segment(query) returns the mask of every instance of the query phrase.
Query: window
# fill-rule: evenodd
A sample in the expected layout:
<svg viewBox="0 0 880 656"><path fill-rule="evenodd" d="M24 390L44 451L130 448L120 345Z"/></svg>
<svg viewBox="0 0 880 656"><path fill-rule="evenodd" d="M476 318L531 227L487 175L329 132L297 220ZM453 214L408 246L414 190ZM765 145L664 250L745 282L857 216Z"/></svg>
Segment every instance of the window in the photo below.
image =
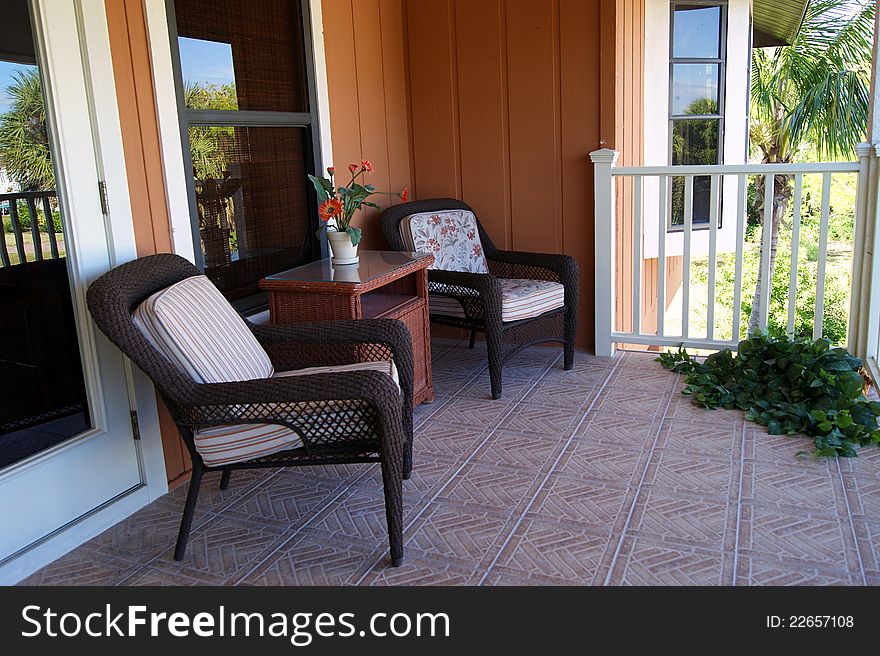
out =
<svg viewBox="0 0 880 656"><path fill-rule="evenodd" d="M321 246L314 237L317 221L313 195L309 192L307 175L320 167L315 147L313 86L307 64L307 13L301 0L174 0L176 59L181 110L186 143L185 158L192 173L189 192L196 250L205 273L240 310L258 309L266 302L257 285L261 278L315 259Z"/></svg>
<svg viewBox="0 0 880 656"><path fill-rule="evenodd" d="M712 165L722 163L723 116L726 43L726 2L671 2L669 137L671 165ZM707 227L709 220L711 185L710 176L695 176L693 184L693 225ZM672 210L670 216L670 229L681 229L684 223L685 177L672 177Z"/></svg>

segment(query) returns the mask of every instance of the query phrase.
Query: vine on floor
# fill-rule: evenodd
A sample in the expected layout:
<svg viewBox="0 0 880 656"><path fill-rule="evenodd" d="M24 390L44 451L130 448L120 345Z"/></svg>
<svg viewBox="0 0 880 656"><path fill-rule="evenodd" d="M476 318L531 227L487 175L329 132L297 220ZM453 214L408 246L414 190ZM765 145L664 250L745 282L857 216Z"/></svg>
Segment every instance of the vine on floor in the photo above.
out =
<svg viewBox="0 0 880 656"><path fill-rule="evenodd" d="M810 340L756 335L739 343L736 354L726 349L709 356L702 362L683 350L662 354L657 359L667 370L686 375L683 394L690 395L694 404L707 409L722 408L746 410L746 419L767 427L769 434L807 435L814 438L815 449L811 452L816 456L857 457L857 447L880 443L880 403L865 398L864 381L860 372L863 362L842 348L833 348L827 339Z"/></svg>

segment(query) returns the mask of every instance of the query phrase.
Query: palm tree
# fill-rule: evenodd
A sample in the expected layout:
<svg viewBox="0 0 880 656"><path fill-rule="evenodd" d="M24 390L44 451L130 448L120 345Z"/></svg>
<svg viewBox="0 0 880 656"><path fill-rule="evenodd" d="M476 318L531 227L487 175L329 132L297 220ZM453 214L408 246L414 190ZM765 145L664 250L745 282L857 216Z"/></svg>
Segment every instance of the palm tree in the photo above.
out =
<svg viewBox="0 0 880 656"><path fill-rule="evenodd" d="M55 183L46 125L46 115L39 72L36 67L16 72L6 91L11 100L10 109L0 116L0 163L24 191L54 189Z"/></svg>
<svg viewBox="0 0 880 656"><path fill-rule="evenodd" d="M856 145L866 137L869 108L870 70L873 42L875 2L862 0L811 0L800 31L792 46L753 50L752 63L750 138L752 151L760 156L762 163L789 163L795 160L806 145L814 145L820 159L852 158ZM779 230L792 199L792 175L776 175L770 200L773 204L769 276L774 269ZM749 323L749 334L758 329L763 271L759 270ZM760 206L758 214L763 217L763 207L767 199L762 175L756 178L756 199Z"/></svg>

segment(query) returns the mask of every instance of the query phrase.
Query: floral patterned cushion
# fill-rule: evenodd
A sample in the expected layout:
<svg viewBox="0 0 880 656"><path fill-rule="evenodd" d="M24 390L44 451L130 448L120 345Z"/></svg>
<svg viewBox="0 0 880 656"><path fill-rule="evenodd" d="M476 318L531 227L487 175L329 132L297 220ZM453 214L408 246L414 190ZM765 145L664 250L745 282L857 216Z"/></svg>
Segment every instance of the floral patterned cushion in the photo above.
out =
<svg viewBox="0 0 880 656"><path fill-rule="evenodd" d="M400 222L400 234L410 250L417 252L426 252L434 255L435 260L430 268L435 269L475 273L488 273L488 265L481 243L476 219L472 212L464 210L449 210L440 212L429 212L410 215Z"/></svg>

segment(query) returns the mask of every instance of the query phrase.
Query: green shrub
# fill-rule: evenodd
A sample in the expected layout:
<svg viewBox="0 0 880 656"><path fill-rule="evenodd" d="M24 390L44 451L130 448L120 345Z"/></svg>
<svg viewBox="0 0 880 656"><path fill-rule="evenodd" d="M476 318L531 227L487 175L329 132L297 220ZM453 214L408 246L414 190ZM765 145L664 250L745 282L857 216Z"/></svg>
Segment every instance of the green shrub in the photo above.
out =
<svg viewBox="0 0 880 656"><path fill-rule="evenodd" d="M813 438L815 456L856 457L857 447L880 443L880 403L867 400L863 394L863 380L859 372L862 362L842 348L833 348L827 339L812 340L760 335L740 342L735 355L727 348L699 362L685 351L661 354L657 359L666 369L686 375L684 394L691 396L694 404L707 409L722 408L746 410L746 419L767 427L769 434L807 435Z"/></svg>
<svg viewBox="0 0 880 656"><path fill-rule="evenodd" d="M31 221L25 201L18 201L18 220L22 230L27 231L31 231ZM60 214L57 210L52 211L52 219L55 233L59 234L63 232ZM40 232L47 233L47 225L44 211L38 207L37 211L38 225ZM4 232L10 234L14 232L11 216L7 215L3 217L3 228Z"/></svg>

